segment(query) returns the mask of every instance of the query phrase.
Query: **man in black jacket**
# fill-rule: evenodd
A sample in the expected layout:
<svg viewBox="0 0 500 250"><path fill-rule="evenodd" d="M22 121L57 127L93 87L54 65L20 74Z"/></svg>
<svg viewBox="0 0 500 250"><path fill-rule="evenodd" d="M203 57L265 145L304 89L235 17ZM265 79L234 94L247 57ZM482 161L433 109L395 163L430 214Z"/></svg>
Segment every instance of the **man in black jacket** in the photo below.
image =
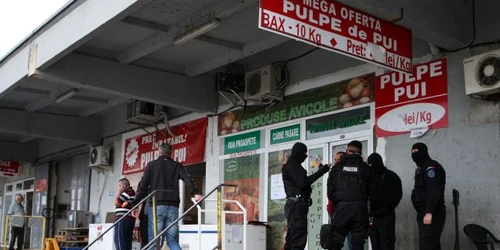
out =
<svg viewBox="0 0 500 250"><path fill-rule="evenodd" d="M307 157L307 147L302 143L296 143L292 148L291 155L287 162L282 169L282 176L287 199L284 210L287 221L287 234L285 239L286 241L284 248L286 250L304 250L307 242L307 216L309 207L312 203L311 196L312 190L311 185L322 176L329 171L330 167L329 165L320 165L317 172L307 177L307 172L301 165Z"/></svg>
<svg viewBox="0 0 500 250"><path fill-rule="evenodd" d="M355 140L348 143L346 154L342 159L340 163L335 165L329 175L327 185L327 191L328 199L333 201L335 209L331 224L332 238L333 247L330 250L340 250L343 246L346 235L351 231L351 238L352 250L362 250L365 242L365 234L368 224L368 197L372 203L376 201L376 195L372 172L361 156L362 148L361 142Z"/></svg>
<svg viewBox="0 0 500 250"><path fill-rule="evenodd" d="M170 144L162 144L159 148L160 154L159 158L148 163L143 176L139 184L138 191L136 195L136 204L149 194L147 193L157 190L172 190L169 192L155 192L157 217L157 233L161 232L178 218L180 198L179 197L179 184L178 180L182 179L189 189L196 200L200 200L202 197L199 193L193 180L184 166L180 163L175 161L171 158L172 148ZM176 224L167 231L166 235L167 244L170 250L181 250L179 243L179 226ZM149 224L148 236L150 242L154 238L152 205L148 210Z"/></svg>
<svg viewBox="0 0 500 250"><path fill-rule="evenodd" d="M446 218L446 212L444 202L444 193L446 181L446 173L443 167L436 161L430 158L427 146L422 143L415 143L412 148L412 159L418 165L415 174L415 185L412 194L412 202L417 214L417 220L419 232L419 250L441 250L440 239L444 226Z"/></svg>
<svg viewBox="0 0 500 250"><path fill-rule="evenodd" d="M402 198L402 185L401 180L397 174L385 167L381 156L377 153L372 153L368 158L367 163L373 168L376 189L378 199L374 207L371 215L374 221L374 228L370 234L371 245L373 250L394 250L396 238L395 233L395 222L396 218L395 214L395 210Z"/></svg>

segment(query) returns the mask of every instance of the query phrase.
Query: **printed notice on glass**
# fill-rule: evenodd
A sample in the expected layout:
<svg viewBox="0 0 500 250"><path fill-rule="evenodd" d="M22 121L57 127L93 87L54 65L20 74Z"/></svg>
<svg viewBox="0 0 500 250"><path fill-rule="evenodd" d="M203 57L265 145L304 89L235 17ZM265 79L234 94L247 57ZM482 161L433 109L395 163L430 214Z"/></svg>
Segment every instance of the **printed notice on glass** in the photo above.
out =
<svg viewBox="0 0 500 250"><path fill-rule="evenodd" d="M273 174L275 175L271 175L271 188L270 186L271 194L271 200L275 200L287 198L286 197L283 181L282 178L282 174Z"/></svg>

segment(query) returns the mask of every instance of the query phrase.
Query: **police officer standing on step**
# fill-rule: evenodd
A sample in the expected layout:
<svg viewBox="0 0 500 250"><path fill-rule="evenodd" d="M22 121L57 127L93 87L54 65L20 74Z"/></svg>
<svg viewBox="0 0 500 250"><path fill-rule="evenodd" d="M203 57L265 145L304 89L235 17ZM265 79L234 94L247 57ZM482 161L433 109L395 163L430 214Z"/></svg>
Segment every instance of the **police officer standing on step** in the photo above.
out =
<svg viewBox="0 0 500 250"><path fill-rule="evenodd" d="M286 238L285 237L286 242L284 248L286 250L304 250L307 242L307 217L309 206L312 204L311 195L312 190L311 185L322 176L329 171L330 167L329 165L320 165L318 171L308 177L306 171L301 165L307 157L307 147L302 143L296 143L292 148L291 155L282 169L282 175L287 199L284 210L288 228Z"/></svg>
<svg viewBox="0 0 500 250"><path fill-rule="evenodd" d="M362 250L364 245L366 232L368 224L368 198L370 198L371 202L375 202L374 192L375 188L372 174L370 168L363 160L361 155L362 149L362 144L358 141L351 141L347 147L346 155L342 159L340 163L333 167L329 175L327 186L327 192L328 198L334 202L335 210L331 223L332 243L332 250L340 250L343 246L346 235L351 231L351 238L352 250Z"/></svg>
<svg viewBox="0 0 500 250"><path fill-rule="evenodd" d="M414 207L417 213L417 220L419 232L419 250L441 250L440 239L446 218L446 214L444 202L444 193L446 181L446 173L443 167L436 161L430 158L427 146L422 143L415 143L412 148L412 159L418 165L415 174L415 183L411 198Z"/></svg>

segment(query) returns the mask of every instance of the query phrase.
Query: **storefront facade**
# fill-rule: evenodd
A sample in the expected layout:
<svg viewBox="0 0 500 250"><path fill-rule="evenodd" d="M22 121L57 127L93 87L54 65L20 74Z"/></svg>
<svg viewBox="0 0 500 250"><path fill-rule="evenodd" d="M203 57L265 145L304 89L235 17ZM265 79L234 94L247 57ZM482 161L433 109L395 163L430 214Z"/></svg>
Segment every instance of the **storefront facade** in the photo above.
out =
<svg viewBox="0 0 500 250"><path fill-rule="evenodd" d="M282 249L286 232L286 222L283 208L286 201L281 174L281 168L290 155L290 151L294 143L303 142L308 146L309 156L302 166L311 174L318 170L319 163L332 163L334 155L340 151L344 151L347 144L352 140L360 140L363 145L363 155L365 159L373 151L374 99L375 72L364 74L360 71L355 71L350 75L334 75L305 81L301 84L318 87L286 96L285 101L272 109L265 111L246 112L242 110L230 111L219 116L219 168L221 182L239 185L237 190L228 188L224 194L227 199L238 199L247 209L249 221L266 221L271 227L267 236L268 249ZM309 219L309 236L308 249L319 249L319 230L321 225L328 222L326 210L326 184L327 174L313 185L313 204L310 208ZM235 217L226 217L226 223L241 223L241 218Z"/></svg>

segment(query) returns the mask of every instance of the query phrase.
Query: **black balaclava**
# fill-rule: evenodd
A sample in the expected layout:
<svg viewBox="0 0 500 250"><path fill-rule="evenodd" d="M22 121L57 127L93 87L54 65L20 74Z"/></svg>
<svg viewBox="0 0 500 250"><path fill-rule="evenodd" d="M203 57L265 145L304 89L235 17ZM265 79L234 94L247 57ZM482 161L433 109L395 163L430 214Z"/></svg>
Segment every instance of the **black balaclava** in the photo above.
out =
<svg viewBox="0 0 500 250"><path fill-rule="evenodd" d="M414 149L418 149L418 152L412 152L412 158L414 162L418 165L420 165L424 163L426 161L430 159L430 157L428 153L428 149L426 145L423 143L416 143L412 146L412 150Z"/></svg>
<svg viewBox="0 0 500 250"><path fill-rule="evenodd" d="M373 167L376 173L382 173L386 168L383 163L382 157L377 153L372 153L369 157L368 156L367 163Z"/></svg>
<svg viewBox="0 0 500 250"><path fill-rule="evenodd" d="M295 159L296 161L300 163L304 162L307 157L307 147L305 144L298 142L297 144L296 142L292 148L291 154L291 158Z"/></svg>

